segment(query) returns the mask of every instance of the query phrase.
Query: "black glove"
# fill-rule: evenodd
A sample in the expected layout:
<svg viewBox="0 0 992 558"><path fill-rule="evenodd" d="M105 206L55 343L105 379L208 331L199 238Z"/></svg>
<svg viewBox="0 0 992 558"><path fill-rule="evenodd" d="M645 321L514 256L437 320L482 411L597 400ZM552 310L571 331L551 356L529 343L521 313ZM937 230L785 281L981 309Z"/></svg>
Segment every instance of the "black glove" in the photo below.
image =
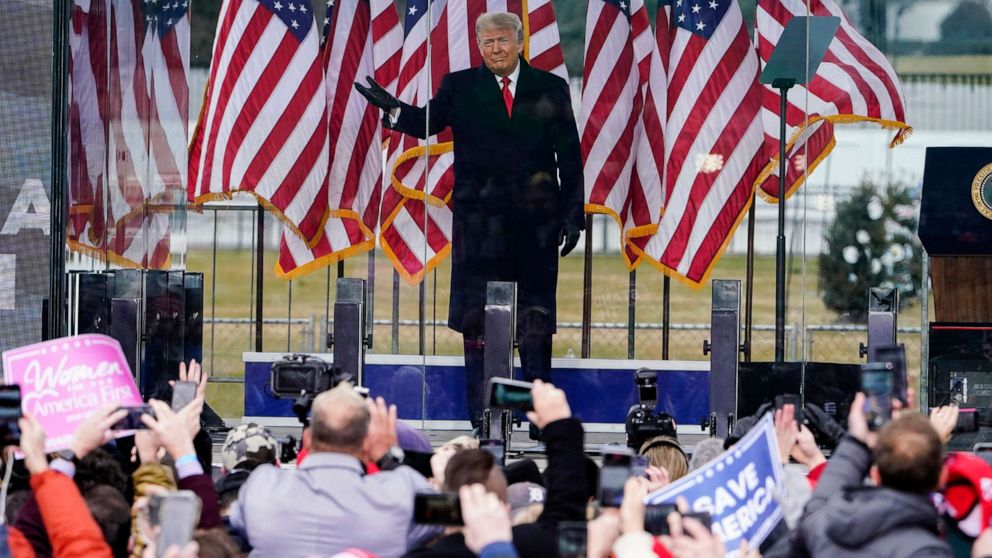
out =
<svg viewBox="0 0 992 558"><path fill-rule="evenodd" d="M806 403L804 410L805 423L810 429L819 444L832 449L836 447L845 433L844 429L829 415L817 405L810 403Z"/></svg>
<svg viewBox="0 0 992 558"><path fill-rule="evenodd" d="M400 107L400 103L398 99L392 95L382 87L370 76L367 77L368 87L364 86L357 82L354 83L356 90L367 99L370 104L386 112Z"/></svg>
<svg viewBox="0 0 992 558"><path fill-rule="evenodd" d="M566 256L576 247L580 234L580 229L575 225L570 223L564 225L560 231L559 244L562 248L560 254L562 258Z"/></svg>

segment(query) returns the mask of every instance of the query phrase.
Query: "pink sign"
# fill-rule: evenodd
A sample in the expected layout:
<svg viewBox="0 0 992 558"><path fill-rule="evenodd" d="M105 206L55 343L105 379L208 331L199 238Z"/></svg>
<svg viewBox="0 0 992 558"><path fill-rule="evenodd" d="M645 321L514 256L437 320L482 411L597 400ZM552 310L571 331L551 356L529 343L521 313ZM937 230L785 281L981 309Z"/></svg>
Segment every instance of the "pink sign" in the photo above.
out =
<svg viewBox="0 0 992 558"><path fill-rule="evenodd" d="M7 351L2 354L4 378L6 384L20 384L23 411L34 415L41 423L46 434L46 451L58 451L67 448L78 424L93 411L111 403L123 406L142 405L142 399L118 341L110 337L97 334L87 334L34 344Z"/></svg>

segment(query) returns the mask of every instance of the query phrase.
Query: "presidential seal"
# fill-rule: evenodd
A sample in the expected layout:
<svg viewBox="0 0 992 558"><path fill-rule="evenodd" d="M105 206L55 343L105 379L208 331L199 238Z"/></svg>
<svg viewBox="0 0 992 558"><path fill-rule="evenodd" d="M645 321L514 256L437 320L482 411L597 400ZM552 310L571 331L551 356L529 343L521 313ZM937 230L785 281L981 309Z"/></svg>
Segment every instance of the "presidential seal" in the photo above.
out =
<svg viewBox="0 0 992 558"><path fill-rule="evenodd" d="M988 164L979 171L973 180L972 189L972 196L974 204L979 213L992 221L992 164Z"/></svg>

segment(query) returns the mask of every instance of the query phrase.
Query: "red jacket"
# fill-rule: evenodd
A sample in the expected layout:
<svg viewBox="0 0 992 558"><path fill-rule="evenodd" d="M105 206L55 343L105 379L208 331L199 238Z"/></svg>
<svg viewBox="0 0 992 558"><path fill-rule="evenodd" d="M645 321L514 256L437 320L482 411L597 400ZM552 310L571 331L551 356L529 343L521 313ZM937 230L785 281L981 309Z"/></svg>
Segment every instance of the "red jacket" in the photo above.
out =
<svg viewBox="0 0 992 558"><path fill-rule="evenodd" d="M52 558L112 558L112 551L105 541L101 530L90 513L78 489L72 479L56 471L49 470L30 477L30 483L46 530L49 536L53 551ZM17 558L34 558L36 555L30 543L17 528L10 527L8 542L12 557Z"/></svg>

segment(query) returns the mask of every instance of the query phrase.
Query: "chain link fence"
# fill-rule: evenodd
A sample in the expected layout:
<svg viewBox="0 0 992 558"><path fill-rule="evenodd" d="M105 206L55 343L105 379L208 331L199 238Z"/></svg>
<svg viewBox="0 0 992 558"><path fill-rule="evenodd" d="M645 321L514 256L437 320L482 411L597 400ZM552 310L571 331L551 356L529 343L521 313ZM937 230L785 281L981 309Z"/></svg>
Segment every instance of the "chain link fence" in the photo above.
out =
<svg viewBox="0 0 992 558"><path fill-rule="evenodd" d="M243 352L254 350L254 321L249 318L216 318L204 320L204 363L212 373L209 401L222 416L241 416L244 400L244 375ZM803 328L788 326L786 332L786 359L792 361L804 360L820 362L863 363L859 353L860 344L866 343L867 327L858 325L807 325ZM333 320L322 325L322 315L299 318L268 318L264 320L264 350L274 352L323 352L327 331L333 331ZM395 325L389 320L375 320L371 354L419 354L420 326L417 320L399 320ZM593 322L591 337L591 358L626 359L630 357L631 342L628 325L624 323ZM710 339L709 324L671 324L669 336L669 359L674 360L709 360L702 352L703 342ZM443 321L425 323L424 347L426 355L459 356L463 353L461 334L447 328ZM634 359L659 360L662 354L662 323L638 322L633 331L632 346ZM578 358L581 345L581 322L559 323L554 342L554 357ZM906 345L907 365L912 382L919 381L921 329L917 327L900 327L898 341ZM774 326L754 325L752 332L752 361L770 361L774 359Z"/></svg>

